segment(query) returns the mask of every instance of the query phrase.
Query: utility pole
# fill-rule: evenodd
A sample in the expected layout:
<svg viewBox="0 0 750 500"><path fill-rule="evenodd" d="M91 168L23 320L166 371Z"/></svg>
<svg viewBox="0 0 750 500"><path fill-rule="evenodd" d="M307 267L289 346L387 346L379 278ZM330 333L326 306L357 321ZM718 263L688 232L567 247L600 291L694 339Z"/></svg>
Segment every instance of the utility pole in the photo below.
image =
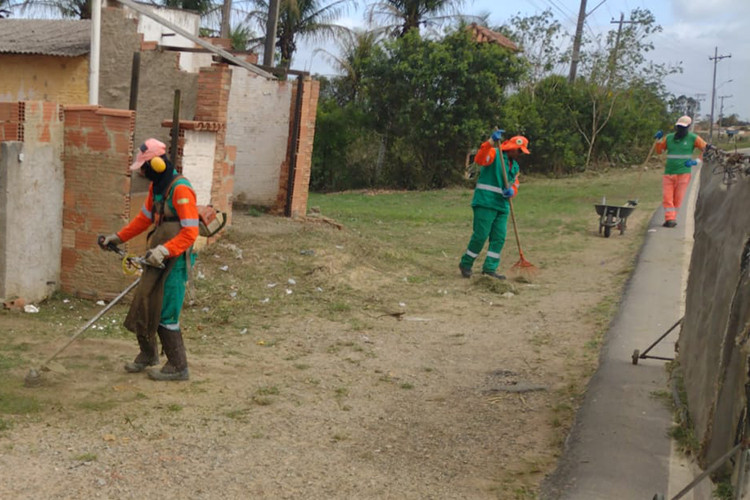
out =
<svg viewBox="0 0 750 500"><path fill-rule="evenodd" d="M586 0L581 0L575 35L574 38L570 70L568 80L571 85L575 80L580 54L580 49L585 18L586 18Z"/></svg>
<svg viewBox="0 0 750 500"><path fill-rule="evenodd" d="M611 24L619 24L618 29L611 59L610 66L609 82L611 82L614 75L616 69L617 59L617 51L618 53L622 29L622 24L635 24L638 22L631 20L625 21L623 12L621 15L619 21L611 20Z"/></svg>
<svg viewBox="0 0 750 500"><path fill-rule="evenodd" d="M269 9L266 27L266 36L264 49L263 66L272 67L274 63L274 59L276 36L279 12L280 0L269 0Z"/></svg>
<svg viewBox="0 0 750 500"><path fill-rule="evenodd" d="M220 38L229 38L230 34L231 16L232 0L224 0L222 7L222 17L220 31Z"/></svg>
<svg viewBox="0 0 750 500"><path fill-rule="evenodd" d="M715 103L716 81L716 69L717 63L721 60L725 58L731 58L731 54L718 56L718 47L715 47L715 52L714 57L710 57L708 58L714 62L713 75L712 91L711 108L710 123L709 138L709 144L713 139L714 110Z"/></svg>
<svg viewBox="0 0 750 500"><path fill-rule="evenodd" d="M721 128L723 116L724 100L724 99L734 97L731 95L725 95L717 97L721 100L721 101L718 124L718 138L720 141L721 137Z"/></svg>
<svg viewBox="0 0 750 500"><path fill-rule="evenodd" d="M694 114L695 116L691 117L696 122L699 115L698 110L700 107L700 103L706 100L705 99L706 94L704 93L696 93L695 96L696 108Z"/></svg>

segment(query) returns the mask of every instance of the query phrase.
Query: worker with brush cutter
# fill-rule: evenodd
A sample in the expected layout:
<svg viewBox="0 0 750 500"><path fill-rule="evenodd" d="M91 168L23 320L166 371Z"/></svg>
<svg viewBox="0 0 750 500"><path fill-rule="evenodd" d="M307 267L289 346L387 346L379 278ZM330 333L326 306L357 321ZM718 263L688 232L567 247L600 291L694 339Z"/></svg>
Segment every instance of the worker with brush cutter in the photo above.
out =
<svg viewBox="0 0 750 500"><path fill-rule="evenodd" d="M665 151L667 152L665 170L662 180L664 216L664 227L673 228L677 226L676 218L691 178L691 167L697 165L697 160L692 158L694 149L706 150L713 147L696 134L688 131L693 120L688 116L681 116L675 124L675 132L666 135L660 130L654 135L655 143L655 151L658 155Z"/></svg>
<svg viewBox="0 0 750 500"><path fill-rule="evenodd" d="M147 198L138 215L128 224L116 233L108 235L101 240L100 246L107 248L112 242L116 245L127 241L154 226L147 240L149 249L145 256L145 263L139 284L124 323L125 327L136 334L140 350L134 361L125 365L125 370L134 374L146 370L151 379L162 381L175 380L188 380L189 376L186 354L179 319L184 299L189 267L194 263L191 248L199 233L199 220L195 194L189 182L176 171L167 157L165 144L151 137L141 145L135 161L130 168L151 181ZM159 354L156 339L157 332L168 361L160 368L148 368L159 364Z"/></svg>
<svg viewBox="0 0 750 500"><path fill-rule="evenodd" d="M462 276L469 279L472 275L472 266L489 238L489 245L482 269L482 274L494 278L504 280L505 276L497 272L500 262L500 258L506 237L507 224L510 211L510 201L518 192L519 184L518 180L519 166L516 160L523 154L529 154L527 139L520 135L500 143L504 130L495 130L488 141L482 143L473 161L481 167L471 204L473 211L473 232L466 251L460 260L459 267Z"/></svg>

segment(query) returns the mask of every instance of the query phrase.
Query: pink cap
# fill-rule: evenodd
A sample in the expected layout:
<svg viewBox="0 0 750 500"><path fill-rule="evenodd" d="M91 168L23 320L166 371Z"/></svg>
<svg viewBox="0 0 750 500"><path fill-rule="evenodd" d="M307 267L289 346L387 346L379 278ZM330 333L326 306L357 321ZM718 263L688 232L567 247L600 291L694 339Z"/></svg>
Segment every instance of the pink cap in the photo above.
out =
<svg viewBox="0 0 750 500"><path fill-rule="evenodd" d="M130 170L139 170L143 164L156 157L164 155L166 152L166 145L157 139L149 138L139 147L139 151L134 162L130 167Z"/></svg>
<svg viewBox="0 0 750 500"><path fill-rule="evenodd" d="M680 117L675 124L677 126L685 127L689 127L691 125L692 121L692 120L689 116L685 115Z"/></svg>

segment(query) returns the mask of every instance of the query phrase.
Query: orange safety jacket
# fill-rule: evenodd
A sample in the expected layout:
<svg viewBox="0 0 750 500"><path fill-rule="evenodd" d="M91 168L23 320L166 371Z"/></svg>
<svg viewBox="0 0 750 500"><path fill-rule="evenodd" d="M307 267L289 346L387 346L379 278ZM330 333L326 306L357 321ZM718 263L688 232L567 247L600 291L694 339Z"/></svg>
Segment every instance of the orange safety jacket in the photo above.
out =
<svg viewBox="0 0 750 500"><path fill-rule="evenodd" d="M172 189L171 199L174 210L179 218L181 228L179 233L172 239L162 245L169 251L169 257L179 256L187 250L197 239L199 232L199 220L196 197L190 186L186 184L177 183ZM154 214L153 183L151 183L148 195L140 211L133 220L117 233L118 237L124 242L129 240L148 229L153 224L158 224L158 214ZM169 194L167 194L166 205L170 202Z"/></svg>

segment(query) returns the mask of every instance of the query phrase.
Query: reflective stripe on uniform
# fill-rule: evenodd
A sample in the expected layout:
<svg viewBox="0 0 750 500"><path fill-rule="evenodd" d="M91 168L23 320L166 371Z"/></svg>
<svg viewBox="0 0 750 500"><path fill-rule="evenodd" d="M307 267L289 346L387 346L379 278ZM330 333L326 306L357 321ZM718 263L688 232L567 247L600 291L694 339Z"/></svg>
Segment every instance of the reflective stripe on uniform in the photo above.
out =
<svg viewBox="0 0 750 500"><path fill-rule="evenodd" d="M669 208L665 208L665 212L675 212L678 210L674 207L667 207Z"/></svg>
<svg viewBox="0 0 750 500"><path fill-rule="evenodd" d="M198 227L199 223L198 219L180 219L180 223L181 227Z"/></svg>
<svg viewBox="0 0 750 500"><path fill-rule="evenodd" d="M496 258L496 259L500 259L500 253L492 252L488 251L487 253L487 257Z"/></svg>
<svg viewBox="0 0 750 500"><path fill-rule="evenodd" d="M466 254L473 258L475 258L479 255L478 254L471 251L472 250L467 249Z"/></svg>
<svg viewBox="0 0 750 500"><path fill-rule="evenodd" d="M690 159L692 158L692 154L685 154L681 155L677 154L667 154L666 157L668 159Z"/></svg>
<svg viewBox="0 0 750 500"><path fill-rule="evenodd" d="M179 198L181 199L177 199L176 202L179 205L186 204L190 202L190 200L186 198Z"/></svg>
<svg viewBox="0 0 750 500"><path fill-rule="evenodd" d="M502 194L502 188L485 184L477 184L475 189L485 190L493 192Z"/></svg>
<svg viewBox="0 0 750 500"><path fill-rule="evenodd" d="M180 329L179 323L171 324L165 324L161 322L160 321L159 326L171 331L179 331Z"/></svg>
<svg viewBox="0 0 750 500"><path fill-rule="evenodd" d="M153 216L152 212L147 209L145 205L143 205L141 209L141 211L148 219L153 220Z"/></svg>

